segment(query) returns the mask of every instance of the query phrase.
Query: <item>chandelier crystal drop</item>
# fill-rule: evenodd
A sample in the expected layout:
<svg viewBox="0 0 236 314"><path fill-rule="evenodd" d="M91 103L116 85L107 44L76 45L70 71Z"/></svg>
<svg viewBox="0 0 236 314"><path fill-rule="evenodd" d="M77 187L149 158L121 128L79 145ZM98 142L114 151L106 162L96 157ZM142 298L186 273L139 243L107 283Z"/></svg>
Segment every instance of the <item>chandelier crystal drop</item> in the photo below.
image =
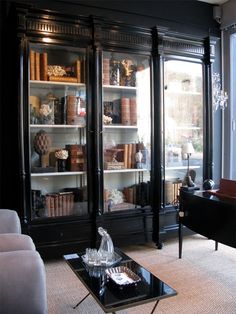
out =
<svg viewBox="0 0 236 314"><path fill-rule="evenodd" d="M227 107L228 95L225 91L221 89L221 81L220 74L218 73L213 73L212 82L212 87L213 105L214 112L215 111L219 108L223 110Z"/></svg>

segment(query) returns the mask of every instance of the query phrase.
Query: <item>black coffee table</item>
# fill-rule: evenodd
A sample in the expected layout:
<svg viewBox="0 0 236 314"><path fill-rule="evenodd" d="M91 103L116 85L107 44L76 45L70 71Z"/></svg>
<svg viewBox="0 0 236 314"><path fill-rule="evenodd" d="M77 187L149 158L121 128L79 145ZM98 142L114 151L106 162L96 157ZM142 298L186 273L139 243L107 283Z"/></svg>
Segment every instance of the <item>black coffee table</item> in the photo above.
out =
<svg viewBox="0 0 236 314"><path fill-rule="evenodd" d="M124 266L128 268L142 279L135 285L121 287L111 280L107 281L107 276L104 267L90 268L84 263L81 257L84 253L64 255L64 258L70 267L80 280L84 286L88 289L89 293L73 307L75 308L85 300L90 293L106 314L107 313L115 313L116 311L143 304L154 301L156 301L151 313L153 313L159 301L165 298L177 295L177 292L132 259L116 247L115 252L123 259L117 264L111 267Z"/></svg>

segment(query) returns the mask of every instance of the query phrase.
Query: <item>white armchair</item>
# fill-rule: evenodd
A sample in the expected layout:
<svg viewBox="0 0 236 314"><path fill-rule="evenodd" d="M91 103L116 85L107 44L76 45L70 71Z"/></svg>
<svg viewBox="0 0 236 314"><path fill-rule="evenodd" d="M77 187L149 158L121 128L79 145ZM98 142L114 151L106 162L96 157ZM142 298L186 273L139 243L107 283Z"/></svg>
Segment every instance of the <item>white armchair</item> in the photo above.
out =
<svg viewBox="0 0 236 314"><path fill-rule="evenodd" d="M0 209L0 297L0 313L9 314L15 313L20 314L47 314L46 283L46 277L44 264L39 254L35 249L35 246L31 238L27 235L21 234L21 227L19 218L16 211L5 209Z"/></svg>

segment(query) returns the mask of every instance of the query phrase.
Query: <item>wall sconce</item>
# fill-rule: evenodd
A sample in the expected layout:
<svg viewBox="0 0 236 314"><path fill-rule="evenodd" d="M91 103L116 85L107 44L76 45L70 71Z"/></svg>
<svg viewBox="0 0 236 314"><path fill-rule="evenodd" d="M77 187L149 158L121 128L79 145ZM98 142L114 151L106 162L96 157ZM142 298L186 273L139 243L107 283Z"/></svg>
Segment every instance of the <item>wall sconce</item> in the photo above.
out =
<svg viewBox="0 0 236 314"><path fill-rule="evenodd" d="M220 74L218 73L213 73L212 78L212 92L213 110L215 111L219 108L223 110L227 107L228 96L227 92L223 91L221 88L221 83Z"/></svg>

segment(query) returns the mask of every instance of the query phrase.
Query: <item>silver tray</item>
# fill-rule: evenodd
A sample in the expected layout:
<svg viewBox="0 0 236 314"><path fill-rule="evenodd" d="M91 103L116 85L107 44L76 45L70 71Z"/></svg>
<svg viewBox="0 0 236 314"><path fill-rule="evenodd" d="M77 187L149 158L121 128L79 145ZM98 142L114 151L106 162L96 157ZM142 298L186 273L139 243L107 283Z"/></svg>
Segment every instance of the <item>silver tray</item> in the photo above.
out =
<svg viewBox="0 0 236 314"><path fill-rule="evenodd" d="M138 275L133 272L128 268L124 266L117 266L119 267L110 268L105 271L108 277L118 285L121 286L126 286L136 284L140 281L141 281L141 279Z"/></svg>

